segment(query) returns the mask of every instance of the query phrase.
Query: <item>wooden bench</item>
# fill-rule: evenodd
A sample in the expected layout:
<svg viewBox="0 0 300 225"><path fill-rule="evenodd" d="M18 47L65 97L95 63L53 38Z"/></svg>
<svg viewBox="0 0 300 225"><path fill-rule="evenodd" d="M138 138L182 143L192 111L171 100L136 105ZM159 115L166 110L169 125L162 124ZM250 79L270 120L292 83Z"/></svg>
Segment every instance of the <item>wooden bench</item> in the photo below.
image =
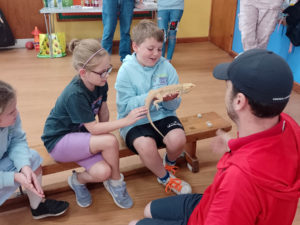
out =
<svg viewBox="0 0 300 225"><path fill-rule="evenodd" d="M212 137L216 135L216 130L221 129L225 131L230 131L232 127L230 123L225 120L215 112L209 112L196 115L181 117L180 119L185 129L187 140L186 145L184 149L185 154L184 155L189 167L192 172L199 172L199 163L196 155L197 141L203 139ZM75 163L59 163L54 161L42 145L37 146L29 146L38 151L44 160L42 165L43 169L43 175L47 175L65 171L80 167ZM20 187L20 193L15 193L18 195L6 201L2 207L0 207L0 212L16 208L17 207L22 207L28 204L27 196L22 194L22 190ZM48 186L43 186L46 195L50 195L56 193L68 190L70 188L66 185L66 181L62 183L58 183L52 184ZM120 149L120 158L129 156L134 155L126 146L118 131L114 132L119 141ZM127 171L125 176L135 173L141 171ZM142 172L146 169L141 168Z"/></svg>
<svg viewBox="0 0 300 225"><path fill-rule="evenodd" d="M184 151L185 153L185 158L191 171L194 172L199 172L199 163L196 155L197 141L203 139L212 137L216 135L216 130L221 129L225 131L230 131L232 127L230 123L214 112L209 112L196 115L181 117L180 119L185 129L187 141ZM39 151L44 160L42 165L43 169L43 174L46 175L55 173L79 167L76 163L58 163L52 159L50 155L44 149L44 152ZM120 158L129 156L134 155L127 147L120 135L118 131L113 132L118 139L120 148Z"/></svg>

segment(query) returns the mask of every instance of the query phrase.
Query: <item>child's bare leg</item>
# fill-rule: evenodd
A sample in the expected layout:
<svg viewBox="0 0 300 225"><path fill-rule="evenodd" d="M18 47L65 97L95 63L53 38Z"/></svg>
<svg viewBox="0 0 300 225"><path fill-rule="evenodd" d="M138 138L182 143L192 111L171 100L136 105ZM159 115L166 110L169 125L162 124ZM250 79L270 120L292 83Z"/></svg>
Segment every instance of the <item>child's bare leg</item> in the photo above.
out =
<svg viewBox="0 0 300 225"><path fill-rule="evenodd" d="M155 140L153 138L147 137L139 137L134 140L133 144L135 148L139 154L140 157L145 166L149 169L158 177L163 177L166 175L166 171L163 165L162 159L158 152Z"/></svg>
<svg viewBox="0 0 300 225"><path fill-rule="evenodd" d="M136 225L139 220L132 220L134 221L130 221L128 225Z"/></svg>
<svg viewBox="0 0 300 225"><path fill-rule="evenodd" d="M108 179L111 175L111 169L109 165L103 160L94 164L88 171L78 172L77 173L77 180L82 184L99 182L103 182L103 181Z"/></svg>
<svg viewBox="0 0 300 225"><path fill-rule="evenodd" d="M117 138L114 135L110 134L106 134L102 135L97 135L91 136L90 143L90 150L92 154L96 154L100 152L101 152L102 156L107 164L110 166L111 170L111 179L117 180L121 178L120 176L119 161L119 146Z"/></svg>
<svg viewBox="0 0 300 225"><path fill-rule="evenodd" d="M144 217L147 218L152 218L150 207L151 206L151 202L149 202L146 206L144 210ZM128 225L136 225L139 220L133 220L131 221L130 221Z"/></svg>
<svg viewBox="0 0 300 225"><path fill-rule="evenodd" d="M152 218L151 209L151 203L153 202L149 202L146 206L144 210L144 217L147 218Z"/></svg>
<svg viewBox="0 0 300 225"><path fill-rule="evenodd" d="M174 161L179 157L183 150L184 146L186 142L186 138L185 134L183 130L178 128L178 129L171 130L165 137L164 140L164 142L166 145L167 156L170 161Z"/></svg>

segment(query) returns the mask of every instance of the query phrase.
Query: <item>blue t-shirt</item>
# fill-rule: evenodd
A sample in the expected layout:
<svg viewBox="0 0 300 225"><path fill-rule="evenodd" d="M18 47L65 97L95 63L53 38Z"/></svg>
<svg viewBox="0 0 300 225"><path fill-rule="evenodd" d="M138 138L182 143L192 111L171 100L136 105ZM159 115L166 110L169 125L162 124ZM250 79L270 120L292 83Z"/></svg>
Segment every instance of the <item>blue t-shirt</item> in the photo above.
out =
<svg viewBox="0 0 300 225"><path fill-rule="evenodd" d="M58 141L65 135L72 132L87 132L83 124L91 122L95 120L95 116L97 115L102 104L103 101L104 103L107 99L107 95L108 87L107 83L103 86L96 86L94 90L90 91L84 84L78 75L73 78L73 79L66 87L58 98L54 107L51 111L46 121L42 138L45 146L50 153Z"/></svg>
<svg viewBox="0 0 300 225"><path fill-rule="evenodd" d="M184 0L158 0L158 10L169 10L171 9L184 10Z"/></svg>

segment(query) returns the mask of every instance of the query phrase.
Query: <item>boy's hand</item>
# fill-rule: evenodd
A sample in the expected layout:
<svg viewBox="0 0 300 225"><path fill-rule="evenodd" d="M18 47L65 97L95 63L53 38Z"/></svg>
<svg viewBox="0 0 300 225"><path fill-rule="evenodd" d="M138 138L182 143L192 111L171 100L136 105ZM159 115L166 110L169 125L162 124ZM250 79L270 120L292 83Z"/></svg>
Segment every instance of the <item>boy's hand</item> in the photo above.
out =
<svg viewBox="0 0 300 225"><path fill-rule="evenodd" d="M140 119L144 118L146 115L148 111L146 107L144 106L140 107L139 107L132 110L126 117L127 121L128 121L128 125L134 124L134 123Z"/></svg>
<svg viewBox="0 0 300 225"><path fill-rule="evenodd" d="M27 189L31 191L37 195L41 197L44 197L44 194L42 189L39 183L35 174L29 166L25 166L21 169L21 173L16 173L15 176L15 180Z"/></svg>
<svg viewBox="0 0 300 225"><path fill-rule="evenodd" d="M169 101L174 99L178 97L179 93L175 93L177 94L171 94L163 97L163 101Z"/></svg>
<svg viewBox="0 0 300 225"><path fill-rule="evenodd" d="M220 129L219 128L216 132L217 136L213 139L211 143L212 149L213 152L219 154L223 154L230 151L228 147L228 142L231 138L229 134L224 131Z"/></svg>

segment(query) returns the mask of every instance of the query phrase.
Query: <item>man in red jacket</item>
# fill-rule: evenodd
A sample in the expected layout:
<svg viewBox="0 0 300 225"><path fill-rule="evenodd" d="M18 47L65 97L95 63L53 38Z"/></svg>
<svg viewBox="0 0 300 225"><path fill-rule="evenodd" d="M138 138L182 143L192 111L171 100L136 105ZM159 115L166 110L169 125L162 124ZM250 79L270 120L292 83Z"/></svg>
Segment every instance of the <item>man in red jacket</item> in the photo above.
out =
<svg viewBox="0 0 300 225"><path fill-rule="evenodd" d="M293 87L293 75L287 63L279 56L272 52L261 49L255 49L244 52L234 59L232 63L220 64L214 70L213 74L215 78L226 81L227 88L225 97L225 101L228 114L236 125L238 131L237 138L229 140L221 150L225 152L217 165L217 172L213 182L203 194L189 194L169 197L152 201L145 208L145 218L141 220L130 221L130 225L227 225L291 225L294 218L300 194L300 127L291 117L282 112L288 102ZM219 135L219 143L226 142Z"/></svg>

